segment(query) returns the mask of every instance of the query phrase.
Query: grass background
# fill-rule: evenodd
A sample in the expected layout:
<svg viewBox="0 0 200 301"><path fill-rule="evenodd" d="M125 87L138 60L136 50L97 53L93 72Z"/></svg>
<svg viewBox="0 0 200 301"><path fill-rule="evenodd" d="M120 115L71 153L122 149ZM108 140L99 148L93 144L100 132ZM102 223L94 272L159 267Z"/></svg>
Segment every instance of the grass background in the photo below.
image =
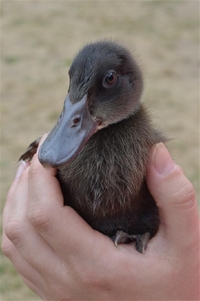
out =
<svg viewBox="0 0 200 301"><path fill-rule="evenodd" d="M7 192L14 176L16 169L16 163L20 155L31 141L51 129L60 113L68 87L68 69L74 56L83 45L88 42L106 38L112 38L128 46L133 52L137 58L143 71L145 79L145 86L144 100L151 111L156 124L173 140L168 144L171 154L193 183L199 200L199 49L199 1L192 0L184 1L86 1L27 1L7 0L1 2L1 129L1 210L3 210ZM1 284L1 300L39 300L24 284L6 257L1 256L0 270Z"/></svg>

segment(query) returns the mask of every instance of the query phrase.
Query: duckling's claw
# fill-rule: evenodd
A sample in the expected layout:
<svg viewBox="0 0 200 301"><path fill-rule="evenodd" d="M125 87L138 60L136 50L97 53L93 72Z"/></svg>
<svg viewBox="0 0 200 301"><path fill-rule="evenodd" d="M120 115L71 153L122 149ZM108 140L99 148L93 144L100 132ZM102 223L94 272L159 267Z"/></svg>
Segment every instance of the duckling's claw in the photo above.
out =
<svg viewBox="0 0 200 301"><path fill-rule="evenodd" d="M147 247L149 241L151 237L150 233L148 232L145 233L141 235L135 235L136 237L136 247L137 251L141 253L145 253L145 251Z"/></svg>
<svg viewBox="0 0 200 301"><path fill-rule="evenodd" d="M149 241L151 237L151 236L149 232L143 233L145 234L131 235L120 230L116 232L116 234L112 238L116 247L119 245L117 244L129 243L135 241L136 241L136 250L141 253L144 253L147 247Z"/></svg>
<svg viewBox="0 0 200 301"><path fill-rule="evenodd" d="M26 151L26 152L23 153L19 159L19 161L22 160L27 161L31 161L32 159L32 158L37 151L38 146L41 139L41 137L37 139L31 143Z"/></svg>
<svg viewBox="0 0 200 301"><path fill-rule="evenodd" d="M117 231L113 238L112 238L116 247L118 246L118 244L128 243L136 240L136 235L130 235L127 233L121 230L120 230L118 231Z"/></svg>

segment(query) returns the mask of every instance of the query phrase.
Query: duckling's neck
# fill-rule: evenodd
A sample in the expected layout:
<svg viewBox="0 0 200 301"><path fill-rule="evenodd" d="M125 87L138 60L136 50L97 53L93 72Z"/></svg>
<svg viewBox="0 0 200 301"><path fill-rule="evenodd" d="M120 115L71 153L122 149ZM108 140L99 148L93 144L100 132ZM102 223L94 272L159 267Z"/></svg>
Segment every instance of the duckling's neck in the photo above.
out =
<svg viewBox="0 0 200 301"><path fill-rule="evenodd" d="M155 142L155 130L152 126L151 121L147 112L146 108L141 104L134 112L134 113L128 116L124 119L118 122L111 124L108 126L98 131L94 136L89 139L91 140L95 139L93 140L99 139L101 136L105 138L104 139L108 136L112 141L112 136L115 140L119 137L124 137L126 140L128 135L129 137L130 135L131 143L137 144L135 143L146 145L145 141L146 142L152 144L156 143ZM109 143L110 139L109 141L106 141Z"/></svg>

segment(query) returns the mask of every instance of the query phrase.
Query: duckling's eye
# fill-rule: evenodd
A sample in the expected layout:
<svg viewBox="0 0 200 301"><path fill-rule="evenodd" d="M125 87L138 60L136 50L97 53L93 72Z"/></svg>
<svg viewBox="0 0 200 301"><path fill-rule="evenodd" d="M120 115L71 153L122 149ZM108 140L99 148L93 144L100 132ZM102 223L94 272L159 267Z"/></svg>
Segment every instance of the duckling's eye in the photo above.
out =
<svg viewBox="0 0 200 301"><path fill-rule="evenodd" d="M105 76L103 80L103 85L105 88L109 88L114 86L117 81L117 75L115 71L108 71Z"/></svg>

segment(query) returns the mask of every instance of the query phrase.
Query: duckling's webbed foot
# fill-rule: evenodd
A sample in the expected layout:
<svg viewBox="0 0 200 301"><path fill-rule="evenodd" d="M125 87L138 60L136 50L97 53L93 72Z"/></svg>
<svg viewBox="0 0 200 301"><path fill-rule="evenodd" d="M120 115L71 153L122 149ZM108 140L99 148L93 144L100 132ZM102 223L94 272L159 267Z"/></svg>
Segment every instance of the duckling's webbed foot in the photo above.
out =
<svg viewBox="0 0 200 301"><path fill-rule="evenodd" d="M115 235L112 238L116 247L119 245L117 244L127 243L131 243L129 242L135 241L136 242L135 246L138 252L143 253L144 253L147 247L149 241L151 237L150 233L148 232L147 232L143 234L135 234L131 235L120 230L121 231L117 231Z"/></svg>
<svg viewBox="0 0 200 301"><path fill-rule="evenodd" d="M41 137L37 139L30 144L26 152L23 153L19 159L19 161L22 160L27 161L31 161L32 159L32 158L37 151L38 146L41 139Z"/></svg>

